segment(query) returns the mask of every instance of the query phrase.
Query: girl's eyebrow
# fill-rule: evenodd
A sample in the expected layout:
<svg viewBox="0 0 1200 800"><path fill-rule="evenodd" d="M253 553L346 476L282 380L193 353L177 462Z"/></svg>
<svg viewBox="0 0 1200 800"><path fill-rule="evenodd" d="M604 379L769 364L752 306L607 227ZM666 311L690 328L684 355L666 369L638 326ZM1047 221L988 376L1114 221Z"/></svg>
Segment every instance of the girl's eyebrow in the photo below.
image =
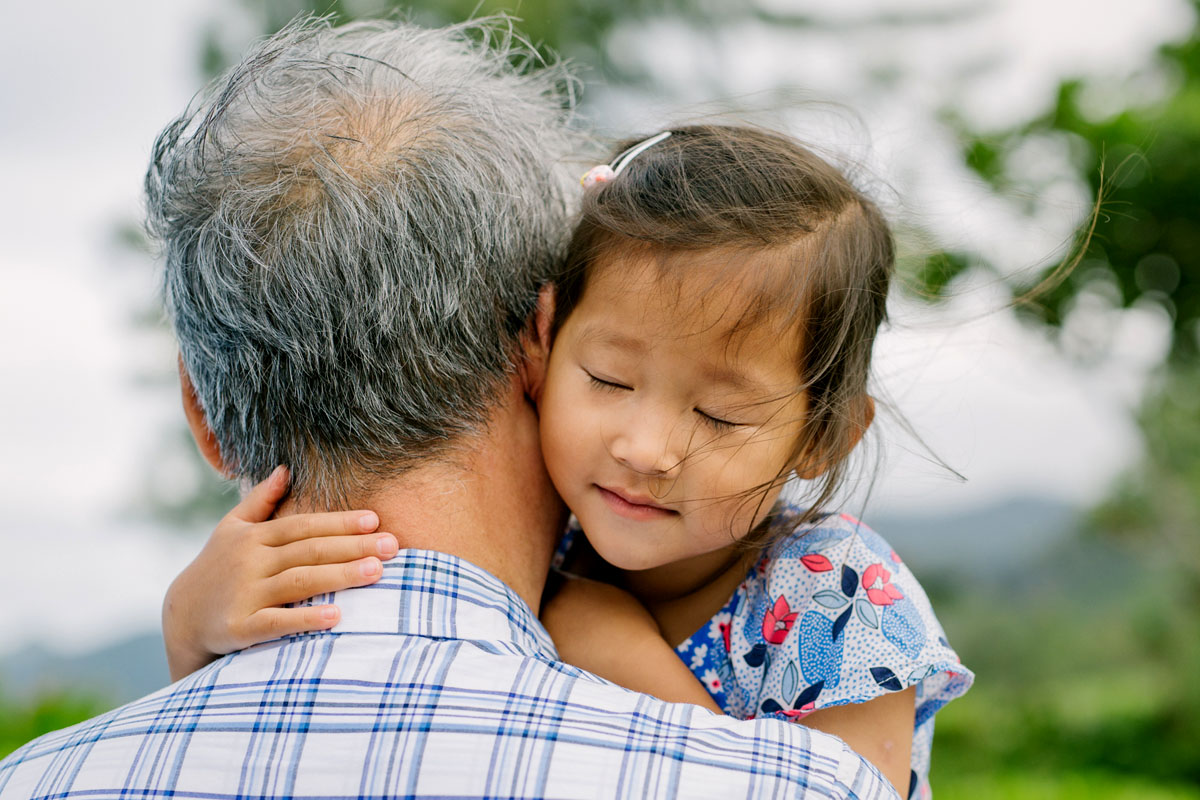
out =
<svg viewBox="0 0 1200 800"><path fill-rule="evenodd" d="M766 395L772 394L770 388L765 384L739 370L717 365L707 365L704 371L705 378L714 383L723 384L737 391L742 391L755 394Z"/></svg>
<svg viewBox="0 0 1200 800"><path fill-rule="evenodd" d="M641 339L600 325L591 325L584 328L580 335L580 341L586 343L612 347L638 354L648 351L648 345Z"/></svg>

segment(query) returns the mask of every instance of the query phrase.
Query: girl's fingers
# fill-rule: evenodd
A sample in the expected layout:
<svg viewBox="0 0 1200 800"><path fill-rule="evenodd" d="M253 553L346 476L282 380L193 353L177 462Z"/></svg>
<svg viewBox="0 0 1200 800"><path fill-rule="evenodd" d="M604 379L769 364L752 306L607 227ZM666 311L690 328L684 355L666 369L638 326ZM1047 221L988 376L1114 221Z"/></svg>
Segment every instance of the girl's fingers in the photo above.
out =
<svg viewBox="0 0 1200 800"><path fill-rule="evenodd" d="M348 535L357 535L374 531L379 525L379 518L373 511L359 510L357 511L333 512L291 515L263 523L260 527L260 540L263 544L276 547L313 538Z"/></svg>
<svg viewBox="0 0 1200 800"><path fill-rule="evenodd" d="M378 558L368 557L347 563L292 567L266 580L264 605L271 606L298 602L317 595L374 583L382 576L382 564Z"/></svg>
<svg viewBox="0 0 1200 800"><path fill-rule="evenodd" d="M254 486L229 515L250 523L257 523L268 520L288 488L290 480L290 473L286 466L280 465L265 479Z"/></svg>
<svg viewBox="0 0 1200 800"><path fill-rule="evenodd" d="M366 534L317 537L294 542L273 549L273 556L276 560L275 573L294 567L344 563L371 556L384 560L390 559L398 553L399 546L396 537L389 533Z"/></svg>
<svg viewBox="0 0 1200 800"><path fill-rule="evenodd" d="M271 640L287 635L313 631L327 630L335 625L340 619L340 610L335 606L329 605L294 608L267 608L259 610L246 619L242 633L243 647Z"/></svg>

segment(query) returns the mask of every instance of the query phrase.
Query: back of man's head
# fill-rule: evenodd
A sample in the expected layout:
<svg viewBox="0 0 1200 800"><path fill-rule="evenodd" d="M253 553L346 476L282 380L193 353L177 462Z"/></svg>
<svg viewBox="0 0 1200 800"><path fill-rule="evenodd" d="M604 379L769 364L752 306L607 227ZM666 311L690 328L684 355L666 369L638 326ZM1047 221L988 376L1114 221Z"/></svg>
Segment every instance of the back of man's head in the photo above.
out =
<svg viewBox="0 0 1200 800"><path fill-rule="evenodd" d="M446 451L457 439L480 431L512 367L518 334L535 304L537 292L559 265L569 225L565 157L576 145L563 92L570 77L560 68L522 69L534 59L503 28L486 22L435 30L394 22L357 23L334 29L322 20L295 23L256 47L158 137L147 179L148 227L165 247L164 299L180 344L182 362L231 474L260 480L278 463L292 466L294 490L314 505L338 506L349 493Z"/></svg>

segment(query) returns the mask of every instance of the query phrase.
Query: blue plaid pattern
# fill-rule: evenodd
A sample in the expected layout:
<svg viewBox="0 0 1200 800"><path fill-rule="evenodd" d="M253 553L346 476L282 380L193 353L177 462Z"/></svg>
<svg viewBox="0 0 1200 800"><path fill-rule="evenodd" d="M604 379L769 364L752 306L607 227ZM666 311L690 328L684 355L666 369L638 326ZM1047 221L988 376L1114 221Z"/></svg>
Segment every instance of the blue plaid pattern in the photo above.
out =
<svg viewBox="0 0 1200 800"><path fill-rule="evenodd" d="M498 579L463 560L441 553L407 550L385 565L383 580L373 586L336 593L344 618L335 631L291 637L232 654L158 692L79 725L35 739L0 763L0 798L204 798L520 798L713 797L891 798L896 795L876 771L834 738L771 719L740 722L690 706L669 704L626 690L558 661L551 641L528 607Z"/></svg>

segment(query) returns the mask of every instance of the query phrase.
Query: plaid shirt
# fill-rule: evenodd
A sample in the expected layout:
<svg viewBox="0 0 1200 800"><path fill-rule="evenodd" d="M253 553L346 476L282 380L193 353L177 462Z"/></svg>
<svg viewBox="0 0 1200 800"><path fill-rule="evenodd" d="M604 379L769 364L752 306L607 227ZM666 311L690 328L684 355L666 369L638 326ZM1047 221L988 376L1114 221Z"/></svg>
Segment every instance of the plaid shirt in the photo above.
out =
<svg viewBox="0 0 1200 800"><path fill-rule="evenodd" d="M737 721L686 705L669 704L624 689L558 661L550 638L525 603L495 577L460 559L441 553L407 550L385 565L383 579L373 586L336 593L344 616L334 632L289 637L226 656L169 687L94 719L30 742L0 763L0 798L330 798L508 798L717 797L890 798L896 795L875 770L835 738L775 720Z"/></svg>

